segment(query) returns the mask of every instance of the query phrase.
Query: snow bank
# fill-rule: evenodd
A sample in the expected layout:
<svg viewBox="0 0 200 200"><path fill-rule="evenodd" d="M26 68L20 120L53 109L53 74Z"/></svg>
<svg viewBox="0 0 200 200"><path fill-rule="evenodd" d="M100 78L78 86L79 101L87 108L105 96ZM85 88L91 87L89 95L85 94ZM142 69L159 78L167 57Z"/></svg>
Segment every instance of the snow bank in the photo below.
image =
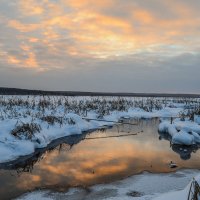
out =
<svg viewBox="0 0 200 200"><path fill-rule="evenodd" d="M181 121L178 119L176 119L172 124L168 121L166 120L162 121L159 125L159 130L160 132L169 134L172 137L171 142L174 144L189 145L193 145L199 143L200 143L200 126L194 122L188 121Z"/></svg>
<svg viewBox="0 0 200 200"><path fill-rule="evenodd" d="M56 139L71 135L77 134L81 134L84 130L85 131L96 129L101 126L106 124L106 122L102 122L92 121L88 122L84 120L79 116L71 113L65 116L72 119L75 123L74 125L66 124L60 127L58 124L56 124L52 126L48 126L48 124L40 121L38 119L37 123L41 125L41 131L37 133L34 134L33 138L29 140L24 138L25 139L22 139L15 137L11 134L10 134L12 129L14 129L15 125L18 121L13 119L0 122L1 131L0 138L0 163L6 162L17 159L17 158L21 156L28 155L34 152L36 148L42 148L46 147L49 143ZM28 119L25 120L28 121Z"/></svg>
<svg viewBox="0 0 200 200"><path fill-rule="evenodd" d="M35 133L32 139L20 138L15 137L10 133L15 127L18 120L14 118L12 119L6 119L0 122L0 128L1 126L0 135L0 163L8 162L16 159L21 156L28 155L34 152L36 148L43 148L56 139L75 134L80 134L84 131L88 131L96 129L106 125L110 126L114 124L113 122L97 121L93 120L87 121L80 116L73 113L69 113L64 117L73 119L76 124L65 124L61 126L55 123L55 124L50 126L45 122L38 119L34 121L41 126L41 132ZM110 112L110 114L104 117L104 119L116 122L122 118L143 118L147 119L157 117L163 117L174 116L178 115L178 112L183 108L174 108L166 107L161 110L157 111L156 109L151 112L147 112L139 108L130 108L127 112L123 112L117 111ZM96 119L97 115L95 112L91 111L87 113L87 117ZM24 123L30 123L32 119L31 117L22 118L20 120ZM58 108L57 113L58 115L63 112L63 108ZM51 114L46 110L45 115Z"/></svg>
<svg viewBox="0 0 200 200"><path fill-rule="evenodd" d="M175 134L172 138L172 143L175 144L191 145L195 144L195 140L193 135L191 135L185 131L181 130L181 131Z"/></svg>
<svg viewBox="0 0 200 200"><path fill-rule="evenodd" d="M200 125L200 115L194 115L194 122L195 122Z"/></svg>
<svg viewBox="0 0 200 200"><path fill-rule="evenodd" d="M84 131L88 131L99 128L106 125L110 126L122 118L131 118L148 119L156 117L173 117L178 116L178 113L184 109L185 104L174 101L172 99L156 98L154 100L146 98L139 98L135 99L127 98L123 99L111 97L101 99L101 97L98 99L90 97L78 97L74 98L50 96L46 97L32 96L0 96L0 163L11 161L16 159L21 156L30 154L34 152L36 148L42 148L47 146L51 142L56 139L75 134L80 134ZM34 133L33 137L27 139L22 133L20 138L12 135L11 133L16 127L17 121L30 124L32 122L41 127L40 131ZM62 117L73 119L74 124L67 123L61 124L57 123L47 124L49 122L41 119L49 116L50 117L64 118ZM193 126L192 134L195 141L200 141L199 137L200 131L198 123L195 129ZM99 117L112 122L94 121L96 120L87 121L81 117L83 116L95 119ZM172 136L177 133L176 127L170 127L166 126L162 128L168 130ZM192 143L192 135L190 139L186 138L185 141ZM181 138L177 137L176 141L182 142ZM198 116L194 119L198 120ZM189 137L184 133L185 137ZM78 115L73 113L80 113ZM119 110L127 110L125 111L121 111Z"/></svg>
<svg viewBox="0 0 200 200"><path fill-rule="evenodd" d="M45 190L37 191L30 193L25 194L16 200L34 200L32 199L44 200L63 199L67 200L76 199L76 200L80 199L91 200L95 199L102 200L104 199L109 200L153 200L151 199L160 200L185 200L187 196L188 192L188 187L185 186L199 173L199 170L182 170L174 173L164 174L153 174L145 172L141 174L130 177L123 180L114 182L109 184L104 184L93 186L89 188L90 193L82 188L71 188L65 193L54 192ZM182 189L186 187L186 189Z"/></svg>

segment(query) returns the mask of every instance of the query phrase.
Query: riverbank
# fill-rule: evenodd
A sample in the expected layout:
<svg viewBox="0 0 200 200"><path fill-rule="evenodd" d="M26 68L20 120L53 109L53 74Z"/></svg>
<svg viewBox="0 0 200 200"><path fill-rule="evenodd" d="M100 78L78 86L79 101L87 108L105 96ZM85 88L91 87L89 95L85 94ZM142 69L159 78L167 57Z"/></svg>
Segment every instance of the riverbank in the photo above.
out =
<svg viewBox="0 0 200 200"><path fill-rule="evenodd" d="M114 99L116 98L100 99L93 98L86 99L71 99L69 100L64 97L23 97L13 97L3 96L0 100L1 105L0 108L0 125L1 129L0 140L0 163L8 162L14 160L15 160L21 156L32 154L38 148L43 148L56 139L75 134L81 134L85 131L97 129L103 126L111 126L116 123L122 118L139 118L171 117L175 117L184 109L185 103L176 103L172 100L154 99ZM99 120L87 120L87 118L92 119L97 119ZM98 121L102 119L106 121Z"/></svg>

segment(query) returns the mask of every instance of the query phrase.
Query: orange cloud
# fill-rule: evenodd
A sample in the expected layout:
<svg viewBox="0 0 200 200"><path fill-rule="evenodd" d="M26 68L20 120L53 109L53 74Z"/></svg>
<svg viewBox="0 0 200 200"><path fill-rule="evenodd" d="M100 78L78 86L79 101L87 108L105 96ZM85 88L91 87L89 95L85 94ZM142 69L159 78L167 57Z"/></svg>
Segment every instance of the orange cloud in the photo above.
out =
<svg viewBox="0 0 200 200"><path fill-rule="evenodd" d="M11 64L15 65L15 67L30 69L36 69L38 71L44 71L44 68L40 67L36 58L35 54L32 52L31 51L30 47L26 46L27 45L22 45L21 48L25 53L26 51L25 56L28 58L21 58L16 56L10 55L7 56L7 62Z"/></svg>
<svg viewBox="0 0 200 200"><path fill-rule="evenodd" d="M34 0L20 0L19 3L19 7L21 12L26 15L39 15L43 14L44 10L44 9L41 4L42 1L38 2L40 1Z"/></svg>
<svg viewBox="0 0 200 200"><path fill-rule="evenodd" d="M152 24L156 21L155 20L151 13L145 10L143 10L137 9L139 10L134 10L133 12L133 16L135 20L135 21L139 22L143 24Z"/></svg>
<svg viewBox="0 0 200 200"><path fill-rule="evenodd" d="M28 68L38 68L38 65L35 54L33 52L29 52L28 55L28 57L25 61L24 59L24 64L23 65Z"/></svg>
<svg viewBox="0 0 200 200"><path fill-rule="evenodd" d="M87 9L92 7L93 8L99 9L104 8L110 7L116 3L112 0L105 0L97 1L96 0L95 5L93 0L63 0L63 1L65 4L66 5L76 9L81 9L85 8Z"/></svg>
<svg viewBox="0 0 200 200"><path fill-rule="evenodd" d="M14 56L8 56L8 63L15 64L19 64L20 62L21 61Z"/></svg>
<svg viewBox="0 0 200 200"><path fill-rule="evenodd" d="M28 38L29 42L34 43L38 42L40 40L37 38Z"/></svg>
<svg viewBox="0 0 200 200"><path fill-rule="evenodd" d="M199 32L198 27L200 24L200 17L194 11L194 7L190 6L186 1L182 2L170 0L159 4L156 8L145 6L145 3L129 1L124 1L104 0L96 2L92 0L60 0L58 3L46 0L19 0L16 9L21 13L20 17L16 16L16 19L3 17L8 21L8 27L18 30L17 36L13 30L12 37L17 40L14 49L22 49L21 56L12 55L7 59L9 63L29 66L33 68L44 68L43 64L50 66L59 63L58 67L62 68L66 66L66 61L60 61L60 55L81 58L104 59L106 60L116 58L124 59L124 58L134 54L143 53L147 56L147 52L156 54L159 52L163 57L179 53L195 51L199 39ZM37 44L46 49L46 56L40 59L37 53ZM21 46L25 42L30 48L30 50ZM179 49L169 48L173 45L179 46ZM51 56L54 56L55 63L52 64ZM25 54L28 59L19 59ZM163 15L159 10L159 6L163 11ZM4 40L5 46L8 41Z"/></svg>
<svg viewBox="0 0 200 200"><path fill-rule="evenodd" d="M37 24L24 24L19 21L15 20L11 20L8 22L8 26L12 28L16 29L21 32L30 32L38 29L39 27L39 25Z"/></svg>

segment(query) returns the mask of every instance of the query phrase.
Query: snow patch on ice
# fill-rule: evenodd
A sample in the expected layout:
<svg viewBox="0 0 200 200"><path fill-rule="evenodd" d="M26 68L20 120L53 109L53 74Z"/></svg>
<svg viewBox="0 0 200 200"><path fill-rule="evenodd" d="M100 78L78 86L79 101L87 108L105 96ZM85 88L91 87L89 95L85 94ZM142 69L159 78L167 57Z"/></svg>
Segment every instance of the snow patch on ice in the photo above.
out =
<svg viewBox="0 0 200 200"><path fill-rule="evenodd" d="M36 199L40 200L61 199L65 200L72 199L80 200L83 199L87 200L91 200L95 199L100 200L106 199L107 200L153 200L151 199L160 200L182 200L186 199L188 192L188 185L194 176L195 177L199 172L199 170L182 170L174 173L164 174L153 174L145 172L141 174L130 177L123 180L114 182L109 184L104 184L93 186L89 188L89 192L83 189L75 188L71 188L68 192L64 193L55 192L49 191L37 191L30 193L28 193L16 199L18 200L31 200Z"/></svg>

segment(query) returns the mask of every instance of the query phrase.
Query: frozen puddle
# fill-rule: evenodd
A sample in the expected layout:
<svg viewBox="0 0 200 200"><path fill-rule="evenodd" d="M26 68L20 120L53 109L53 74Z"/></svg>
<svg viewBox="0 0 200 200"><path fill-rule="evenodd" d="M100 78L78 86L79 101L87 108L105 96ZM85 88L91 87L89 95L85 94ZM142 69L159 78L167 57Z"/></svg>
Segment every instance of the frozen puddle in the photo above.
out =
<svg viewBox="0 0 200 200"><path fill-rule="evenodd" d="M197 176L200 172L200 170L182 170L173 173L161 174L152 174L147 172L141 173L143 174L133 176L123 180L114 182L109 184L103 184L81 189L77 188L73 188L69 189L66 193L57 192L53 192L48 190L41 191L37 191L30 193L28 193L16 199L19 200L53 200L69 200L67 199L74 200L101 200L105 199L126 200L132 199L141 200L148 200L153 199L162 194L170 192L184 189L189 183L193 177Z"/></svg>

